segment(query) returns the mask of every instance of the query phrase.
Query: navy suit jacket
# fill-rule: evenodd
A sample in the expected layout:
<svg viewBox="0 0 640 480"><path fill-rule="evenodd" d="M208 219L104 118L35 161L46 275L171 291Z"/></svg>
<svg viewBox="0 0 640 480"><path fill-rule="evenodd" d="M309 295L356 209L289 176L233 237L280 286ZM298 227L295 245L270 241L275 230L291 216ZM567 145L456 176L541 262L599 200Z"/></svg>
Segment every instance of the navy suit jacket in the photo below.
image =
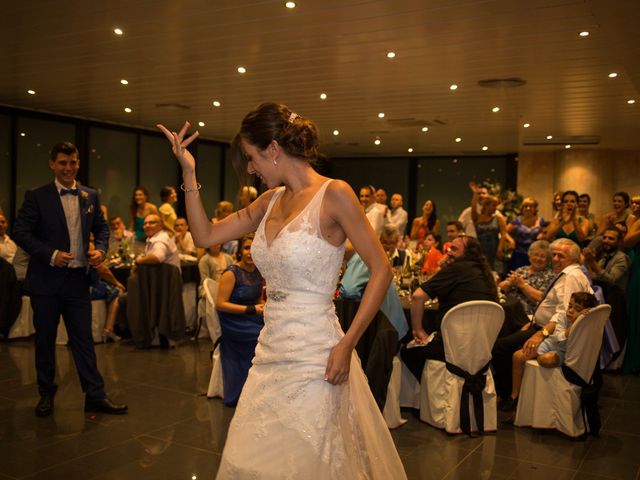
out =
<svg viewBox="0 0 640 480"><path fill-rule="evenodd" d="M25 287L31 294L48 295L56 293L63 284L66 269L49 265L55 249L66 252L70 251L70 239L63 207L55 183L52 183L27 191L14 225L14 241L30 255ZM79 210L82 229L83 252L88 252L90 232L94 234L95 248L104 252L108 250L109 229L101 208L98 196L95 190L82 186L78 186L80 191L78 196Z"/></svg>

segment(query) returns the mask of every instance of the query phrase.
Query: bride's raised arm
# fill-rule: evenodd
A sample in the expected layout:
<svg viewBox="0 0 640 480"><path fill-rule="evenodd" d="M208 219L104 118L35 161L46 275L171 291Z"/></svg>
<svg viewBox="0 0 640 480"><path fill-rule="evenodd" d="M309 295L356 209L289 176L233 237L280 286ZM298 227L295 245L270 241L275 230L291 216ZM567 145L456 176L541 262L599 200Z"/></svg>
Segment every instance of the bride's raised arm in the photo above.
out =
<svg viewBox="0 0 640 480"><path fill-rule="evenodd" d="M196 160L186 148L199 136L198 130L186 138L184 138L190 126L189 122L186 122L179 132L171 131L161 124L156 125L165 135L171 144L173 153L181 165L184 182L182 188L185 193L186 208L189 225L196 247L206 247L239 238L248 233L255 231L266 210L272 191L264 194L246 208L227 217L214 225L210 222L200 198L199 191L201 187L196 178Z"/></svg>

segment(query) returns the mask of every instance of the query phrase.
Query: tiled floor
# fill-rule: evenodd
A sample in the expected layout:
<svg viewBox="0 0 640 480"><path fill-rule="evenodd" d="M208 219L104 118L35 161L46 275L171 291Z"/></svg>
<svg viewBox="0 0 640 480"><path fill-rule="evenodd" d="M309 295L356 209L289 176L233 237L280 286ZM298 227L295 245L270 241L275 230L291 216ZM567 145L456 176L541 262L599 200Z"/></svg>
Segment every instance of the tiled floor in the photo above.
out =
<svg viewBox="0 0 640 480"><path fill-rule="evenodd" d="M70 353L65 347L58 347L58 371L60 388L56 397L55 415L40 420L33 415L37 395L32 341L27 340L0 344L0 480L14 479L81 480L100 479L169 479L173 480L212 479L217 469L232 409L224 407L220 400L207 400L203 395L209 379L209 345L205 342L187 342L172 350L136 350L129 344L96 345L100 365L110 396L129 405L130 413L124 416L87 415L82 411L83 399ZM640 377L607 374L601 402L604 427L601 436L583 441L572 441L554 432L515 428L508 424L500 424L497 434L476 438L448 435L422 423L409 411L403 412L411 421L392 433L410 479L555 479L640 478ZM509 419L501 414L500 421Z"/></svg>

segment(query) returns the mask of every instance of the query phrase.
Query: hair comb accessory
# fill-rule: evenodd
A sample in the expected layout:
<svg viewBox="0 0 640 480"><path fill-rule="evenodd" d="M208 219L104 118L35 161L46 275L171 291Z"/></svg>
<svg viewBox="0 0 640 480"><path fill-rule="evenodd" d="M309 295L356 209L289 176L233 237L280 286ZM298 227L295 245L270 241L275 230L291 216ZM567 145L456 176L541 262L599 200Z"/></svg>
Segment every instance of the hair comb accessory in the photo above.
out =
<svg viewBox="0 0 640 480"><path fill-rule="evenodd" d="M294 119L301 117L296 113L292 112L289 117L288 120L289 123L294 124L292 123L296 120Z"/></svg>

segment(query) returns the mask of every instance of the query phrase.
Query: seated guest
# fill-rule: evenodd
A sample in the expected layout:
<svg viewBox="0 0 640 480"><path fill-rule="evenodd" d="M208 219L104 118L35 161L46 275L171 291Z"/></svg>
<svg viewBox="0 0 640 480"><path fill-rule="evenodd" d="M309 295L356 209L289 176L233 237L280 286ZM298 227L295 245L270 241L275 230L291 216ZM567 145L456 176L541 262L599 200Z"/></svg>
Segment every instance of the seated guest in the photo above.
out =
<svg viewBox="0 0 640 480"><path fill-rule="evenodd" d="M454 239L440 271L413 292L411 307L411 322L414 341L418 346L411 348L403 348L401 353L402 359L414 376L420 381L426 359L444 360L444 346L441 334L437 331L430 342L423 325L424 302L429 299L438 299L439 303L438 316L438 325L446 313L455 306L468 301L479 300L498 301L497 290L493 275L476 239L468 236L461 236Z"/></svg>
<svg viewBox="0 0 640 480"><path fill-rule="evenodd" d="M133 233L125 228L125 225L120 216L114 216L109 220L110 230L109 244L107 258L118 254L118 251L122 248L124 250L132 244L133 238Z"/></svg>
<svg viewBox="0 0 640 480"><path fill-rule="evenodd" d="M390 204L390 209L388 210L386 220L388 225L393 226L397 230L401 237L405 235L408 218L408 213L403 207L403 199L402 195L398 193L394 193L391 197Z"/></svg>
<svg viewBox="0 0 640 480"><path fill-rule="evenodd" d="M173 238L178 249L179 254L193 256L197 256L198 254L197 250L188 226L187 221L184 217L180 217L175 220L174 227L175 234Z"/></svg>
<svg viewBox="0 0 640 480"><path fill-rule="evenodd" d="M425 238L423 245L424 260L421 272L429 276L432 276L440 270L440 263L443 258L443 254L439 249L441 238L439 234L431 232Z"/></svg>
<svg viewBox="0 0 640 480"><path fill-rule="evenodd" d="M450 247L452 241L456 238L465 234L464 232L464 228L461 222L457 220L447 222L446 228L447 238L447 242L444 243L442 251L445 255L447 253Z"/></svg>
<svg viewBox="0 0 640 480"><path fill-rule="evenodd" d="M162 203L158 209L159 215L163 225L163 229L172 235L174 232L175 223L177 216L174 207L177 201L177 193L174 187L170 186L166 186L161 189L160 195Z"/></svg>
<svg viewBox="0 0 640 480"><path fill-rule="evenodd" d="M365 214L377 236L380 237L385 221L385 217L386 207L380 205L375 202L375 188L370 185L361 188L360 190L359 199L362 206L364 208Z"/></svg>
<svg viewBox="0 0 640 480"><path fill-rule="evenodd" d="M250 235L242 239L239 260L233 265L229 266L221 276L215 306L219 316L221 330L220 347L220 352L223 375L224 393L223 403L228 406L235 406L237 402L247 377L255 352L258 336L264 324L262 295L263 279L252 260L250 248L254 237Z"/></svg>
<svg viewBox="0 0 640 480"><path fill-rule="evenodd" d="M6 216L0 212L0 258L4 258L8 263L13 263L14 255L15 257L18 248L14 241L11 239L7 233L8 227L8 222Z"/></svg>
<svg viewBox="0 0 640 480"><path fill-rule="evenodd" d="M238 209L240 210L249 206L252 202L256 200L257 196L257 191L255 187L251 186L243 186L240 190L237 198L238 200Z"/></svg>
<svg viewBox="0 0 640 480"><path fill-rule="evenodd" d="M583 316L589 313L590 309L598 306L598 301L594 295L586 292L576 292L572 294L565 314L558 317L557 326L553 334L548 337L541 343L536 351L525 351L521 349L513 353L512 380L512 389L511 396L501 406L501 411L511 411L516 409L526 361L536 357L540 366L546 368L553 368L563 364L567 345L567 338L570 334L571 328L579 316Z"/></svg>
<svg viewBox="0 0 640 480"><path fill-rule="evenodd" d="M598 231L596 232L596 236L602 235L605 229L608 228L614 227L617 222L626 222L629 215L630 197L627 192L616 192L613 196L612 202L613 204L613 210L602 216L601 220L598 223Z"/></svg>
<svg viewBox="0 0 640 480"><path fill-rule="evenodd" d="M136 258L135 262L137 265L144 264L151 264L166 263L174 266L180 269L180 260L178 250L173 239L163 230L163 226L158 215L152 214L146 217L143 224L145 236L147 237L144 255Z"/></svg>
<svg viewBox="0 0 640 480"><path fill-rule="evenodd" d="M480 212L478 214L478 206L480 199L479 187L474 188L474 184L470 182L470 186L474 192L471 205L471 212L476 232L477 238L481 246L482 251L486 258L492 270L496 270L496 259L502 260L504 257L505 246L513 244L513 241L506 231L506 223L503 216L498 216L496 212L500 200L494 196L483 196Z"/></svg>
<svg viewBox="0 0 640 480"><path fill-rule="evenodd" d="M198 265L201 279L201 285L199 289L200 297L203 294L202 285L205 279L209 278L215 281L218 281L223 271L225 271L228 267L234 263L232 257L222 251L220 244L216 244L207 248L205 253L199 261Z"/></svg>
<svg viewBox="0 0 640 480"><path fill-rule="evenodd" d="M230 215L234 212L234 207L232 203L228 201L224 200L218 203L215 211L215 216L211 220L212 223L216 223L222 220ZM232 240L225 242L222 246L222 251L227 254L233 257L235 256L238 250L238 240Z"/></svg>
<svg viewBox="0 0 640 480"><path fill-rule="evenodd" d="M585 220L589 222L589 227L588 231L587 236L583 244L587 244L592 241L595 236L598 229L597 220L594 214L589 211L591 203L591 199L590 194L584 193L579 195L578 208L578 212Z"/></svg>
<svg viewBox="0 0 640 480"><path fill-rule="evenodd" d="M496 390L499 396L505 399L510 395L511 391L512 370L511 365L513 353L521 348L527 353L535 352L544 339L553 333L559 318L565 314L571 295L575 292L584 292L593 293L589 280L580 268L580 247L571 240L564 238L554 241L551 245L552 259L555 275L543 295L534 312L531 322L527 324L520 330L497 339L493 349L493 365L495 374Z"/></svg>
<svg viewBox="0 0 640 480"><path fill-rule="evenodd" d="M370 276L370 272L362 259L354 250L348 241L345 251L345 260L347 260L344 274L340 282L338 294L340 298L360 301ZM397 290L392 281L388 288L380 309L398 333L398 339L402 339L406 334L408 330L408 326ZM397 240L398 233L393 229Z"/></svg>
<svg viewBox="0 0 640 480"><path fill-rule="evenodd" d="M529 265L523 266L510 273L506 279L499 284L500 289L505 293L516 295L522 304L527 315L532 315L538 302L542 299L544 291L553 278L553 271L551 268L551 256L548 242L543 240L534 241L528 248L529 261Z"/></svg>
<svg viewBox="0 0 640 480"><path fill-rule="evenodd" d="M422 245L427 234L431 232L440 232L440 222L438 218L435 203L429 199L424 202L422 209L422 215L413 220L411 229L410 238L412 240L417 240L418 245Z"/></svg>
<svg viewBox="0 0 640 480"><path fill-rule="evenodd" d="M542 236L542 228L544 221L538 214L538 202L532 197L527 197L523 199L521 207L521 215L516 217L508 224L506 229L508 234L515 240L515 248L509 263L509 270L514 270L518 268L529 264L529 259L528 252L530 245Z"/></svg>
<svg viewBox="0 0 640 480"><path fill-rule="evenodd" d="M129 228L134 234L135 240L140 246L144 243L146 239L143 225L146 217L151 214L158 214L157 208L154 204L149 202L149 196L148 191L143 187L139 186L134 189L132 200L130 206L130 219Z"/></svg>
<svg viewBox="0 0 640 480"><path fill-rule="evenodd" d="M621 248L624 237L618 228L605 228L602 238L601 252L590 247L585 247L583 251L584 263L587 267L592 280L601 282L611 285L616 285L626 292L629 276L629 270L631 262L629 256L621 250Z"/></svg>
<svg viewBox="0 0 640 480"><path fill-rule="evenodd" d="M408 266L411 267L412 262L410 250L399 248L398 247L400 236L397 230L390 226L385 226L381 235L380 241L385 251L393 269L403 269Z"/></svg>
<svg viewBox="0 0 640 480"><path fill-rule="evenodd" d="M582 218L578 212L578 203L579 197L576 191L565 191L562 195L562 207L558 215L554 217L547 227L545 239L551 242L556 239L567 238L578 244L578 245L586 239L589 227L589 223Z"/></svg>

